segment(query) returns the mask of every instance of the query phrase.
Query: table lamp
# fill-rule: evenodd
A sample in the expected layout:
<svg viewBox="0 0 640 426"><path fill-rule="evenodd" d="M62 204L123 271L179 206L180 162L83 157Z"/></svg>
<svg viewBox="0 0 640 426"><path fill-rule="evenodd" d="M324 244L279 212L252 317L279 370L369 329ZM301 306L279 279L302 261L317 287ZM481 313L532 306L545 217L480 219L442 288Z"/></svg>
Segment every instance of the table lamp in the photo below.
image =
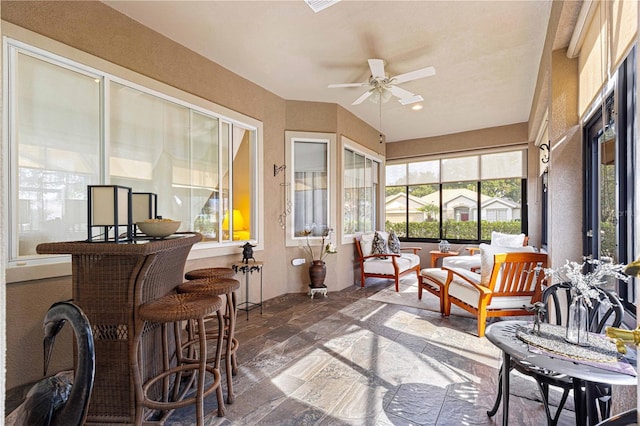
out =
<svg viewBox="0 0 640 426"><path fill-rule="evenodd" d="M133 192L131 197L132 209L132 224L134 236L137 234L138 229L137 222L142 222L149 219L155 219L157 216L157 194L148 192Z"/></svg>
<svg viewBox="0 0 640 426"><path fill-rule="evenodd" d="M88 185L88 241L93 242L95 237L102 237L101 241L107 242L112 241L117 243L132 240L132 219L131 196L131 188L117 185ZM94 236L93 232L95 227L102 228L102 233ZM113 237L110 239L110 230L113 230ZM121 228L124 228L123 233L121 236Z"/></svg>

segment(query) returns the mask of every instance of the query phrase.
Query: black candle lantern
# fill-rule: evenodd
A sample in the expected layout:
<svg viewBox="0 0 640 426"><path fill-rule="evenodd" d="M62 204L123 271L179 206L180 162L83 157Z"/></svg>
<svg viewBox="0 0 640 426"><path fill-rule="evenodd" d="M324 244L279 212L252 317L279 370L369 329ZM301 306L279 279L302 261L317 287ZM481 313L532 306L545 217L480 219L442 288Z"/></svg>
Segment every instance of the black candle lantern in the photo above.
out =
<svg viewBox="0 0 640 426"><path fill-rule="evenodd" d="M95 241L93 232L95 227L102 228L102 233L95 236L106 242L111 241L116 242L130 241L132 238L132 219L131 196L131 188L117 185L88 185L88 242ZM113 236L109 237L112 230Z"/></svg>

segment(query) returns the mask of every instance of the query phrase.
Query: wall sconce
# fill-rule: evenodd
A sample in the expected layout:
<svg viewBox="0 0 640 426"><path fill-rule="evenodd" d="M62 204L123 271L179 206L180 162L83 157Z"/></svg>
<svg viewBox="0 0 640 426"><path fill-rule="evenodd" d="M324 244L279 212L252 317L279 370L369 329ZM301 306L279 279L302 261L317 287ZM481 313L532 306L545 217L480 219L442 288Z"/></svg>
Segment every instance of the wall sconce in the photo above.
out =
<svg viewBox="0 0 640 426"><path fill-rule="evenodd" d="M284 172L286 168L286 164L280 165L282 166L276 166L278 165L274 164L274 177L278 175L280 171L281 172Z"/></svg>
<svg viewBox="0 0 640 426"><path fill-rule="evenodd" d="M157 194L153 193L139 193L135 192L131 194L132 214L132 221L134 233L134 237L137 233L137 222L143 222L149 219L155 219L157 216Z"/></svg>
<svg viewBox="0 0 640 426"><path fill-rule="evenodd" d="M132 223L131 188L117 185L88 185L88 241L92 242L94 238L93 231L94 226L102 228L102 234L97 235L97 237L102 236L104 242L112 241L117 242L131 241L132 237ZM125 237L120 236L120 228L125 227ZM113 238L110 238L110 229L113 229Z"/></svg>

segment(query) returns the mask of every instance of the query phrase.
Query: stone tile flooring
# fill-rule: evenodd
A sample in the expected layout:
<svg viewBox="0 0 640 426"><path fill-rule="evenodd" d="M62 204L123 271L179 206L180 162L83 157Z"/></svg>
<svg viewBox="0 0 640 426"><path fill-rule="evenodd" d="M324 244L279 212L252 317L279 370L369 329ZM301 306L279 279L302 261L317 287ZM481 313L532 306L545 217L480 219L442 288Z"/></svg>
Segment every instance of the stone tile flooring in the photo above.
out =
<svg viewBox="0 0 640 426"><path fill-rule="evenodd" d="M216 418L216 398L212 395L206 399L206 425L485 425L502 424L501 411L492 419L485 413L494 403L501 352L486 339L476 337L475 319L456 317L442 318L439 313L369 300L366 298L392 283L384 280L368 280L367 288L353 287L312 300L306 294L290 294L267 301L262 316L258 309L250 312L249 319L239 314L236 335L241 345L238 351L239 373L234 379L235 403L226 406L226 417ZM510 402L509 425L540 425L546 423L543 406L536 400L537 390L535 383L512 376L512 394ZM167 423L174 426L195 424L192 408L187 407L172 414ZM559 421L561 425L574 424L573 412L565 409Z"/></svg>

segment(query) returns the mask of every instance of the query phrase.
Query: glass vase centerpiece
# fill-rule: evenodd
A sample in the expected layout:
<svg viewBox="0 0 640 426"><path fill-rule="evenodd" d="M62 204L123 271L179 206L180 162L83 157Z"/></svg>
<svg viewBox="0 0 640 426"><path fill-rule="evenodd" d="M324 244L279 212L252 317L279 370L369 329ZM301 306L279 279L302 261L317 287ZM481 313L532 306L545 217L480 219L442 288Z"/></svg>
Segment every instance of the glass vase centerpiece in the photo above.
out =
<svg viewBox="0 0 640 426"><path fill-rule="evenodd" d="M559 269L545 268L545 276L553 278L555 282L570 282L570 303L567 317L565 341L578 345L587 346L590 326L590 312L593 307L592 300L599 300L605 305L609 305L610 301L601 287L606 284L609 277L627 282L631 278L623 273L624 265L598 259L589 259L581 264L568 261Z"/></svg>
<svg viewBox="0 0 640 426"><path fill-rule="evenodd" d="M446 240L441 240L439 243L438 247L440 252L443 253L447 253L449 252L451 247L450 243Z"/></svg>
<svg viewBox="0 0 640 426"><path fill-rule="evenodd" d="M326 275L326 265L324 260L328 255L337 253L335 247L331 241L332 228L326 227L321 236L321 243L319 247L317 255L308 237L313 233L314 225L310 226L306 226L302 232L302 235L306 237L306 243L303 247L310 263L309 272L311 284L310 285L311 288L325 288L324 282Z"/></svg>

